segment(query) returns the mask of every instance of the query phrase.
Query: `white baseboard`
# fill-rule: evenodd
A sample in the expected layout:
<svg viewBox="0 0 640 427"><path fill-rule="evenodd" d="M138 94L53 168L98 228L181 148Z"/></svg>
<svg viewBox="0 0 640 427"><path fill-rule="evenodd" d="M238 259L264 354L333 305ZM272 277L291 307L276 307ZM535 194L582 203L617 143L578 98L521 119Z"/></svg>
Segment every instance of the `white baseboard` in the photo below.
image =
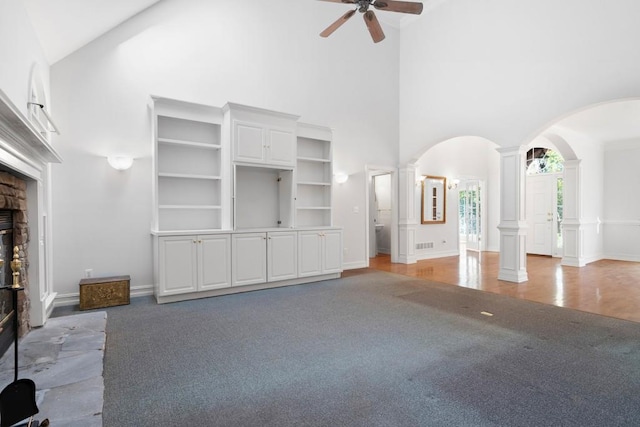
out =
<svg viewBox="0 0 640 427"><path fill-rule="evenodd" d="M346 270L363 268L367 268L368 266L367 261L354 261L356 262L344 263L343 265L343 269Z"/></svg>
<svg viewBox="0 0 640 427"><path fill-rule="evenodd" d="M423 252L418 252L417 255L417 259L420 260L440 258L445 257L456 256L460 255L458 250L452 250L450 251L442 251L425 253Z"/></svg>
<svg viewBox="0 0 640 427"><path fill-rule="evenodd" d="M603 259L622 261L639 262L640 262L640 255L628 254L607 254Z"/></svg>

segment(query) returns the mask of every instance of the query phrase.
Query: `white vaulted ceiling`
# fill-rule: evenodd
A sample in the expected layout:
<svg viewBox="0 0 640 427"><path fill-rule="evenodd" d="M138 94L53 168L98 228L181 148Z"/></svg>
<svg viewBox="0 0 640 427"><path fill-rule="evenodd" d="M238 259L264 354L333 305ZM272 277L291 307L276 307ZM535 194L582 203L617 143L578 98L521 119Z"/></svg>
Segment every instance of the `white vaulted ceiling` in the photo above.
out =
<svg viewBox="0 0 640 427"><path fill-rule="evenodd" d="M22 0L29 15L49 63L53 64L139 13L162 0ZM555 127L564 128L590 136L594 140L602 142L640 139L640 99L599 105L572 115L556 123ZM390 26L401 29L416 20L417 16L381 11L375 11L383 26ZM322 6L328 10L335 10L336 18L354 5L343 5L327 2ZM421 0L425 7L423 15L436 8L447 0ZM294 0L314 3L318 0ZM321 27L327 22L323 21L317 27Z"/></svg>
<svg viewBox="0 0 640 427"><path fill-rule="evenodd" d="M555 125L561 128L565 128L588 136L594 140L602 143L637 140L640 138L640 100L623 100L625 101L612 102L599 105L574 114L560 121Z"/></svg>
<svg viewBox="0 0 640 427"><path fill-rule="evenodd" d="M23 0L25 6L44 51L48 61L51 65L105 33L145 9L159 1L160 0Z"/></svg>

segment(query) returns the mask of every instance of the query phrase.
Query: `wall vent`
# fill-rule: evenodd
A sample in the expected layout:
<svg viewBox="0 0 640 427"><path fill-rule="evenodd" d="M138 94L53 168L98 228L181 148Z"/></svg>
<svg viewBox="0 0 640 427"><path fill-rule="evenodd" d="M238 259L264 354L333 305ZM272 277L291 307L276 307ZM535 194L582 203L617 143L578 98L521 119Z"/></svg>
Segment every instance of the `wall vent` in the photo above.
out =
<svg viewBox="0 0 640 427"><path fill-rule="evenodd" d="M422 243L418 243L416 244L416 248L417 250L424 249L433 249L434 247L434 243L432 242L426 242Z"/></svg>

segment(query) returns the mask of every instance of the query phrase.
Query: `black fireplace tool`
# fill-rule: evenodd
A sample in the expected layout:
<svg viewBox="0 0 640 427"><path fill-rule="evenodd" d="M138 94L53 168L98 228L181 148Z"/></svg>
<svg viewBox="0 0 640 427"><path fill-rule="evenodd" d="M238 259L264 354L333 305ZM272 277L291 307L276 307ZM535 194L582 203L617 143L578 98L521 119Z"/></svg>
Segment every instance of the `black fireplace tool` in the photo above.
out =
<svg viewBox="0 0 640 427"><path fill-rule="evenodd" d="M2 288L11 291L13 295L13 314L14 350L14 381L5 387L0 393L0 427L9 427L19 422L29 418L29 422L19 426L38 427L44 427L49 424L48 420L44 420L41 424L37 420L33 420L33 416L39 412L36 401L36 384L30 379L18 379L18 292L25 289L22 287L11 286Z"/></svg>

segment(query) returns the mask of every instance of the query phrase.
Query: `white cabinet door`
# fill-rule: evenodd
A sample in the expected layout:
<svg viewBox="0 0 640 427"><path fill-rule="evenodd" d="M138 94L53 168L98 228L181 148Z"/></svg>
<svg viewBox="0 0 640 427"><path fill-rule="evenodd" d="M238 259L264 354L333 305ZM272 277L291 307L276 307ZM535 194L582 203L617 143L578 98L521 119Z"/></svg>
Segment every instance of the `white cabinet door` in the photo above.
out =
<svg viewBox="0 0 640 427"><path fill-rule="evenodd" d="M295 166L295 134L293 130L275 128L256 123L237 121L234 122L233 139L233 145L234 161L283 166Z"/></svg>
<svg viewBox="0 0 640 427"><path fill-rule="evenodd" d="M297 232L293 231L287 232L269 232L267 238L267 247L268 261L267 265L268 281L274 281L292 279L297 278Z"/></svg>
<svg viewBox="0 0 640 427"><path fill-rule="evenodd" d="M343 271L342 262L342 254L343 250L342 239L342 230L329 230L322 232L323 248L323 274L334 273Z"/></svg>
<svg viewBox="0 0 640 427"><path fill-rule="evenodd" d="M265 159L265 146L264 129L262 125L242 122L234 122L234 140L233 144L234 148L234 160L239 161L263 163Z"/></svg>
<svg viewBox="0 0 640 427"><path fill-rule="evenodd" d="M231 242L230 235L222 235L198 236L198 278L199 290L207 290L225 288L231 286L231 262L230 258L231 252Z"/></svg>
<svg viewBox="0 0 640 427"><path fill-rule="evenodd" d="M267 162L272 164L293 166L295 159L295 136L293 132L289 130L277 129L271 128L267 130Z"/></svg>
<svg viewBox="0 0 640 427"><path fill-rule="evenodd" d="M243 233L241 234L234 234L232 238L232 286L238 286L262 283L267 282L266 269L267 246L266 243L266 233Z"/></svg>
<svg viewBox="0 0 640 427"><path fill-rule="evenodd" d="M342 271L342 234L341 230L318 230L316 231L309 231L299 232L298 246L299 244L298 261L299 276L304 277L325 274L337 273Z"/></svg>
<svg viewBox="0 0 640 427"><path fill-rule="evenodd" d="M196 237L186 236L159 237L159 288L158 292L159 296L165 296L193 292L197 291L197 254Z"/></svg>
<svg viewBox="0 0 640 427"><path fill-rule="evenodd" d="M299 250L298 255L298 271L299 277L315 276L316 275L322 274L322 270L321 233L318 231L300 231L298 234L298 246Z"/></svg>

